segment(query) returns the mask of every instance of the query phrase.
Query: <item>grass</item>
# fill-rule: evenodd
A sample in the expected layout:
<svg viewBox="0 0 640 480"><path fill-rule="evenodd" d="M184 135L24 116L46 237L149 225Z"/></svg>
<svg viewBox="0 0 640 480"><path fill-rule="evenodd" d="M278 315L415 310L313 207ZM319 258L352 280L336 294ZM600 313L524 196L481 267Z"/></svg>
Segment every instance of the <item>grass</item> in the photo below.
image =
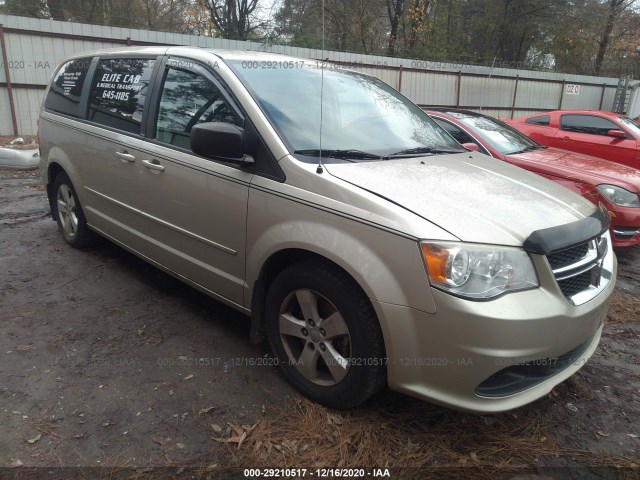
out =
<svg viewBox="0 0 640 480"><path fill-rule="evenodd" d="M619 324L637 322L640 318L640 300L616 292L611 297L610 305L607 320L610 323Z"/></svg>
<svg viewBox="0 0 640 480"><path fill-rule="evenodd" d="M588 452L559 445L549 433L553 428L553 423L534 408L526 408L514 412L488 416L461 414L389 392L373 404L348 412L334 412L305 399L298 400L293 408L284 408L275 416L257 423L240 446L228 443L227 452L228 464L240 467L250 465L254 468L320 468L335 467L342 468L371 467L390 468L393 473L392 478L461 478L488 479L511 478L516 475L534 473L539 466L561 457L571 458L578 465L610 468L614 466L629 468L634 465L632 460L615 456L595 456Z"/></svg>

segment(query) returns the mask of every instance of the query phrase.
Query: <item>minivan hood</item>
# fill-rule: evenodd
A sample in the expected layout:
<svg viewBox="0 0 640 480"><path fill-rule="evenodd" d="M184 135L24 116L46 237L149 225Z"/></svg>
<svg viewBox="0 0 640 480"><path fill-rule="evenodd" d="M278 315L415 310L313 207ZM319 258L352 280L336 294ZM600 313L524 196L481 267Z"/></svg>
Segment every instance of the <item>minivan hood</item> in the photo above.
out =
<svg viewBox="0 0 640 480"><path fill-rule="evenodd" d="M574 222L592 214L595 209L593 205L568 189L537 175L495 159L476 153L453 154L353 163L325 164L325 168L331 175L362 188L401 206L446 230L461 240L471 242L520 246L533 231Z"/></svg>
<svg viewBox="0 0 640 480"><path fill-rule="evenodd" d="M640 193L640 170L621 164L590 156L550 147L543 149L527 152L504 155L506 159L524 168L566 179L595 185L604 184L611 184L619 186L635 193Z"/></svg>

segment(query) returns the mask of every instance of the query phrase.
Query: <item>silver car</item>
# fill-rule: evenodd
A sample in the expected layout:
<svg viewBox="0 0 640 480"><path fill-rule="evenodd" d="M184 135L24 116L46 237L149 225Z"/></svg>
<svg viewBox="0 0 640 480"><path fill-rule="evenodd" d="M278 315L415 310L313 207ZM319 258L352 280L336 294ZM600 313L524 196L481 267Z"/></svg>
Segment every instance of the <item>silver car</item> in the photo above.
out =
<svg viewBox="0 0 640 480"><path fill-rule="evenodd" d="M598 345L616 275L616 260L610 244L608 213L559 185L531 173L465 149L415 105L379 79L309 60L271 54L176 47L150 47L91 52L68 59L56 70L43 102L39 131L42 181L46 184L52 213L67 243L77 248L92 245L98 236L109 239L210 296L250 316L252 342L267 339L285 377L304 395L335 409L359 405L385 386L432 402L467 411L492 412L515 408L540 398L583 366Z"/></svg>

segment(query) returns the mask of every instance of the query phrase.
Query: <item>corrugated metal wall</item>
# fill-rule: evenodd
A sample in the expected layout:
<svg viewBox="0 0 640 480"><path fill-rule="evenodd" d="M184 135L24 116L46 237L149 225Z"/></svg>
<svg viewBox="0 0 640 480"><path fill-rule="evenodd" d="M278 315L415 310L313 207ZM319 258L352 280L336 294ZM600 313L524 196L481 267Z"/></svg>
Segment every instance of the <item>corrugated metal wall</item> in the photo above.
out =
<svg viewBox="0 0 640 480"><path fill-rule="evenodd" d="M516 117L544 110L580 108L610 109L618 79L545 72L509 69L394 58L310 49L158 32L0 15L14 100L18 133L26 135L35 133L39 108L46 85L56 66L67 56L83 51L123 46L128 44L189 45L212 48L266 51L313 59L328 59L353 69L376 76L400 91L416 103L423 106L456 106L477 110L499 117ZM13 134L13 127L4 64L0 57L0 135ZM579 95L564 95L565 84L580 84Z"/></svg>

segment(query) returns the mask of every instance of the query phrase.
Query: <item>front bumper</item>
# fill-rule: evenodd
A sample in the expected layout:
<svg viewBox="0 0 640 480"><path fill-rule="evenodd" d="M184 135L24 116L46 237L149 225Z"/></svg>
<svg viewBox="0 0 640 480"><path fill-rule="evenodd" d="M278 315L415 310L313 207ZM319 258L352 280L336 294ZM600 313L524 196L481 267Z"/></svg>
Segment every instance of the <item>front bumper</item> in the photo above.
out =
<svg viewBox="0 0 640 480"><path fill-rule="evenodd" d="M463 411L480 412L499 412L519 407L546 395L552 388L579 370L593 354L599 342L610 296L614 288L617 265L614 258L613 279L594 299L575 307L564 297L550 272L540 274L541 287L532 290L508 294L494 300L482 302L464 300L432 288L437 311L431 314L407 307L376 302L375 307L380 315L388 358L388 382L391 389ZM558 368L548 370L550 375L540 377L526 388L514 388L511 394L489 396L477 394L478 387L500 372L515 365L530 364L539 375L541 364L552 361ZM576 352L567 363L566 353ZM536 264L544 259L540 256Z"/></svg>

